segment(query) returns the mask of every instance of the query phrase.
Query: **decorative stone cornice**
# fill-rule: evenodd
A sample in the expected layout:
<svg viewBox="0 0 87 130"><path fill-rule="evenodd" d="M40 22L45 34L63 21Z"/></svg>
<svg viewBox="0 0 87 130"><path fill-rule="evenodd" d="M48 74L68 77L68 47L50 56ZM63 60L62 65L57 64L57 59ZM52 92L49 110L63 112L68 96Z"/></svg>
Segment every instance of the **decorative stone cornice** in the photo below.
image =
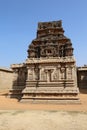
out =
<svg viewBox="0 0 87 130"><path fill-rule="evenodd" d="M11 67L12 69L17 68L25 67L26 66L25 63L21 63L23 64L12 64Z"/></svg>
<svg viewBox="0 0 87 130"><path fill-rule="evenodd" d="M41 63L45 63L43 64L48 63L68 63L66 62L71 63L75 63L75 60L73 56L71 57L60 57L62 58L58 57L52 57L46 58L48 57L42 58L31 58L27 59L25 63L28 64L32 64Z"/></svg>

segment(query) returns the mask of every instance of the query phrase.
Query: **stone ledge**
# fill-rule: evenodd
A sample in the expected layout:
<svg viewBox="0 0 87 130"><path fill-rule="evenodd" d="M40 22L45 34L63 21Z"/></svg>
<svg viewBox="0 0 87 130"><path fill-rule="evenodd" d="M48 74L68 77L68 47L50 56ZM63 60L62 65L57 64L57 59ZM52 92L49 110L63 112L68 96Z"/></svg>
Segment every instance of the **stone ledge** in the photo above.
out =
<svg viewBox="0 0 87 130"><path fill-rule="evenodd" d="M0 71L10 72L13 73L13 70L9 68L0 67Z"/></svg>
<svg viewBox="0 0 87 130"><path fill-rule="evenodd" d="M71 62L75 62L75 60L73 56L68 56L70 57L52 57L38 58L31 58L27 59L25 63L28 64L41 63L56 63L63 62L61 63Z"/></svg>
<svg viewBox="0 0 87 130"><path fill-rule="evenodd" d="M68 100L69 99L64 99L60 100L62 99L56 100L37 100L27 99L23 99L19 102L21 103L25 103L36 104L81 104L80 100L76 99L72 99Z"/></svg>

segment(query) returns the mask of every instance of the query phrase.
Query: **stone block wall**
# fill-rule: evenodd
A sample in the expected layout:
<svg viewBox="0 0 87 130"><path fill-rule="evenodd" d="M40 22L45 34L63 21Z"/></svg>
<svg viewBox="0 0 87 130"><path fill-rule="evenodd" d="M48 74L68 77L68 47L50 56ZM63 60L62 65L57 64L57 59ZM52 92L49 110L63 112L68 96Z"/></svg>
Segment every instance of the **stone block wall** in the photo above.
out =
<svg viewBox="0 0 87 130"><path fill-rule="evenodd" d="M81 89L87 89L87 66L82 66L84 67L78 67L77 70L77 78L78 80L77 79L78 83L78 87Z"/></svg>
<svg viewBox="0 0 87 130"><path fill-rule="evenodd" d="M11 87L12 87L13 75L13 71L11 69L1 68L0 69L0 93L4 92L8 92Z"/></svg>

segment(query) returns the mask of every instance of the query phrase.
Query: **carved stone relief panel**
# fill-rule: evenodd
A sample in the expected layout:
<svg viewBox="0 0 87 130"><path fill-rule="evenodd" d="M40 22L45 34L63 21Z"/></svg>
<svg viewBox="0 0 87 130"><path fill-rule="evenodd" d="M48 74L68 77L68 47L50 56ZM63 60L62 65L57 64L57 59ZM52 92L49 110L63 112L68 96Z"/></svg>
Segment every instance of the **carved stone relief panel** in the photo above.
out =
<svg viewBox="0 0 87 130"><path fill-rule="evenodd" d="M42 81L46 81L47 79L47 74L44 69L44 68L40 70L41 72L40 73L41 75L40 76Z"/></svg>
<svg viewBox="0 0 87 130"><path fill-rule="evenodd" d="M55 81L59 79L59 76L58 69L54 69L52 77L52 80Z"/></svg>
<svg viewBox="0 0 87 130"><path fill-rule="evenodd" d="M51 82L52 80L52 74L54 70L54 67L52 66L47 66L45 69L45 71L47 75L47 82Z"/></svg>
<svg viewBox="0 0 87 130"><path fill-rule="evenodd" d="M44 48L41 48L41 53L40 51L41 56L46 56L46 52Z"/></svg>
<svg viewBox="0 0 87 130"><path fill-rule="evenodd" d="M33 80L33 68L32 68L28 70L28 80Z"/></svg>
<svg viewBox="0 0 87 130"><path fill-rule="evenodd" d="M66 75L65 68L66 67L61 67L60 71L61 75L61 79L65 79L65 73Z"/></svg>
<svg viewBox="0 0 87 130"><path fill-rule="evenodd" d="M47 74L47 82L51 82L51 70L46 70Z"/></svg>
<svg viewBox="0 0 87 130"><path fill-rule="evenodd" d="M66 69L68 70L67 73L67 77L68 79L72 79L72 68L70 67Z"/></svg>

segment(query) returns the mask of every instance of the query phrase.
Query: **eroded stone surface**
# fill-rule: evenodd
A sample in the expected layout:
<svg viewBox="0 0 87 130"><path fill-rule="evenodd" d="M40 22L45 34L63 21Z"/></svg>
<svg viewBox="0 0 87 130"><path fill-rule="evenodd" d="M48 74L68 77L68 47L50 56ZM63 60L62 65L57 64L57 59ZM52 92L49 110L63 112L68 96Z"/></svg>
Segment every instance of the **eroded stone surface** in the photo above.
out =
<svg viewBox="0 0 87 130"><path fill-rule="evenodd" d="M76 67L75 60L73 56L73 49L72 45L71 40L64 35L64 31L62 25L62 21L54 21L52 22L42 22L38 23L37 35L35 39L33 40L29 46L28 51L28 57L24 64L14 64L13 63L12 68L14 71L14 75L13 88L11 92L12 93L13 91L13 94L18 96L21 95L21 102L24 101L26 102L27 100L30 101L38 102L39 100L43 102L44 100L54 102L54 99L57 103L59 99L62 100L72 100L73 102L76 100L78 100L78 95L79 91L77 87L77 82Z"/></svg>

